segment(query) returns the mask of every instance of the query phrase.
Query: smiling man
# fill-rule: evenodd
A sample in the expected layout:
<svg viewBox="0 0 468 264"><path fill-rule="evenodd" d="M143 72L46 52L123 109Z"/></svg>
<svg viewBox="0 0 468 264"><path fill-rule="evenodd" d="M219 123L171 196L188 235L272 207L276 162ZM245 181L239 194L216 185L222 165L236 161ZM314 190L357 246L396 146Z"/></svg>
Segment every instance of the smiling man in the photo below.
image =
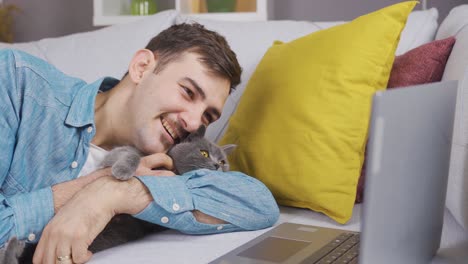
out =
<svg viewBox="0 0 468 264"><path fill-rule="evenodd" d="M258 181L239 172L197 171L174 177L172 160L165 154L167 150L201 125L208 125L218 119L228 95L240 81L241 70L235 54L221 36L197 24L183 24L170 27L151 40L145 49L138 50L130 62L128 72L121 81L111 78L104 78L90 84L64 74L42 60L18 51L6 50L0 51L0 135L0 217L0 245L14 236L32 243L38 243L33 263L80 263L88 261L92 255L87 248L114 215L122 213L131 214L141 219L192 234L205 234L265 228L275 224L279 214L277 205L268 189ZM124 145L134 146L147 155L142 160L134 178L123 182L115 180L108 168L97 170L99 162L111 148Z"/></svg>

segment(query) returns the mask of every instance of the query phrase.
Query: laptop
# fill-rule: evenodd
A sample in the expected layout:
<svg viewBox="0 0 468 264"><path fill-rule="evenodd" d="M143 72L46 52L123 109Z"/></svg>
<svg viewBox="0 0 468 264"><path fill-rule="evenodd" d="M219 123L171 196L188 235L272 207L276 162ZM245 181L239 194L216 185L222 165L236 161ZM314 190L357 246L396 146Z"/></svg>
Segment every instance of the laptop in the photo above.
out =
<svg viewBox="0 0 468 264"><path fill-rule="evenodd" d="M287 222L273 228L256 238L209 263L228 264L254 264L330 263L393 264L397 263L428 264L439 249L442 229L455 111L458 89L458 81L448 81L377 92L373 97L372 113L367 156L365 197L361 220L361 233Z"/></svg>

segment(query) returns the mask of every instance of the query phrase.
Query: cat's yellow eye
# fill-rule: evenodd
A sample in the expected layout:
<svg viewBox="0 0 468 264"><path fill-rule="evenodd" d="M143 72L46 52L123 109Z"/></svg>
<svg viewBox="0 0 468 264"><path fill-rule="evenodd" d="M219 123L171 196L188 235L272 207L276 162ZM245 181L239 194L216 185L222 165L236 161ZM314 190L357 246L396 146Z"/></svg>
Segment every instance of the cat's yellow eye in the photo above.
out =
<svg viewBox="0 0 468 264"><path fill-rule="evenodd" d="M200 150L200 152L204 157L208 158L209 156L209 155L208 151L204 150Z"/></svg>
<svg viewBox="0 0 468 264"><path fill-rule="evenodd" d="M220 160L218 163L221 165L225 165L225 161L224 160Z"/></svg>

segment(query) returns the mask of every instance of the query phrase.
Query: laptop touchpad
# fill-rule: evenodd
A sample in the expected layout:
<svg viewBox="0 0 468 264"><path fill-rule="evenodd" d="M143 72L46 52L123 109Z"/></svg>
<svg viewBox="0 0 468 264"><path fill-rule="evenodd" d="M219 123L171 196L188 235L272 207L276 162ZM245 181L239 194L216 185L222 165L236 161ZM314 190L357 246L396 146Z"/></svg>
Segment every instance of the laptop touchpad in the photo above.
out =
<svg viewBox="0 0 468 264"><path fill-rule="evenodd" d="M309 242L299 241L276 237L268 237L251 247L245 250L238 254L238 256L247 257L247 258L264 260L279 263L284 261L295 254L299 251L304 248L310 244Z"/></svg>

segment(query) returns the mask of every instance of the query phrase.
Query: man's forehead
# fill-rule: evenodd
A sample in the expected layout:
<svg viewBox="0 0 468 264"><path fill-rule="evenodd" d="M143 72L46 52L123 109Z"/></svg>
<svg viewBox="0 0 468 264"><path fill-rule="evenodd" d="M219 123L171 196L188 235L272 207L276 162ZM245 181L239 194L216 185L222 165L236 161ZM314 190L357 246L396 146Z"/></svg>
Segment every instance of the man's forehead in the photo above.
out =
<svg viewBox="0 0 468 264"><path fill-rule="evenodd" d="M213 82L220 86L219 89L226 87L226 93L229 94L230 90L230 81L227 77L223 76L219 73L212 69L210 69L204 61L202 56L195 52L188 52L188 51L181 55L181 60L188 62L187 67L195 67L197 68L192 70L194 70L194 74L202 73L202 76L192 75L182 76L182 78L188 77L192 79L197 81L197 83L202 87L210 85L204 83L209 81ZM187 74L190 72L192 71L188 71Z"/></svg>
<svg viewBox="0 0 468 264"><path fill-rule="evenodd" d="M174 61L175 66L174 70L179 73L179 80L188 83L202 95L206 101L210 103L210 106L215 107L220 113L230 92L230 80L225 77L221 77L220 74L209 68L203 61L202 56L195 51L185 51L179 55L177 60Z"/></svg>

